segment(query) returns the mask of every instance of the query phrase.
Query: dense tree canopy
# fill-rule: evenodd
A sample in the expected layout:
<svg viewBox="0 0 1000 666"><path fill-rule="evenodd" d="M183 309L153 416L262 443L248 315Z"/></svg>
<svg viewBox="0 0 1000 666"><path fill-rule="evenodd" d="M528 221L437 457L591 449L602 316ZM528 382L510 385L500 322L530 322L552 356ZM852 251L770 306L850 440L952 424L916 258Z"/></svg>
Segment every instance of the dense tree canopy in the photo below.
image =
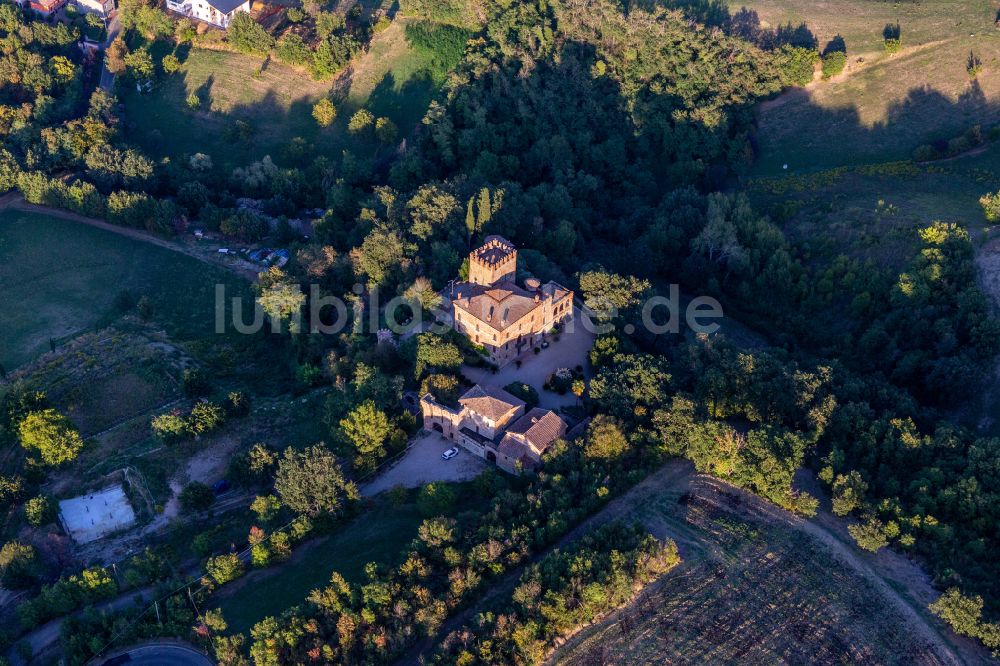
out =
<svg viewBox="0 0 1000 666"><path fill-rule="evenodd" d="M357 499L358 491L353 482L346 479L336 458L328 449L321 445L314 445L301 452L288 448L279 462L275 482L275 489L284 503L294 511L312 516L323 514L335 514L343 510L347 502Z"/></svg>

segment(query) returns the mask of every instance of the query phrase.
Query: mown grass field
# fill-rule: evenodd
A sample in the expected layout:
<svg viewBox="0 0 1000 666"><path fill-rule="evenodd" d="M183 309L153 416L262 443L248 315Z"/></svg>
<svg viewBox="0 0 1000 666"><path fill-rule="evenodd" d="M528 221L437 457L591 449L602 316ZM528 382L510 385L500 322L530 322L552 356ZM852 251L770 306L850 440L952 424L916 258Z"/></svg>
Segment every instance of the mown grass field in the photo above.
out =
<svg viewBox="0 0 1000 666"><path fill-rule="evenodd" d="M114 301L122 291L149 298L152 308L151 318L176 342L214 343L215 284L225 284L230 295L249 294L249 284L231 273L170 250L78 223L40 214L5 211L0 213L0 300L4 305L3 325L0 334L0 361L9 372L50 349L50 339L58 344L85 331L100 327L120 317Z"/></svg>
<svg viewBox="0 0 1000 666"><path fill-rule="evenodd" d="M239 583L234 593L223 592L217 601L229 626L230 633L241 632L248 635L253 625L269 615L278 615L284 610L305 600L311 590L326 586L333 572L338 572L353 584L363 581L365 565L370 562L391 566L396 565L405 546L415 537L422 518L413 504L395 505L383 503L364 513L334 534L315 543L303 546L305 552L293 555L292 562L272 569L250 574L252 579Z"/></svg>
<svg viewBox="0 0 1000 666"><path fill-rule="evenodd" d="M798 173L834 167L909 158L916 146L959 135L973 125L991 126L1000 122L1000 33L994 25L997 9L993 4L966 0L932 0L916 3L869 2L864 0L832 0L823 4L799 0L754 0L746 4L757 12L764 26L805 23L817 38L820 50L838 33L845 39L849 62L845 73L829 81L816 82L804 90L795 90L760 106L756 174L778 174L787 163L789 172ZM883 51L882 30L886 24L899 22L903 49L891 56ZM982 61L983 69L976 80L971 81L966 68L970 50ZM730 8L735 12L744 3L733 3Z"/></svg>

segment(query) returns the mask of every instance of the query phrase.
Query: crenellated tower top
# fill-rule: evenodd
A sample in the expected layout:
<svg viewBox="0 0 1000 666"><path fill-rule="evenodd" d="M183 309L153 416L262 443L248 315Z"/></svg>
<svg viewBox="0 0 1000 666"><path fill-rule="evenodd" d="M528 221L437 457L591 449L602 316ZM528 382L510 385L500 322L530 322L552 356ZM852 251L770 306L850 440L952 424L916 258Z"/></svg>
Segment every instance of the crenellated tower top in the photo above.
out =
<svg viewBox="0 0 1000 666"><path fill-rule="evenodd" d="M516 274L516 262L517 252L512 243L501 236L493 235L486 238L484 244L470 253L469 258L469 282L486 286L490 286L505 280L514 281Z"/></svg>

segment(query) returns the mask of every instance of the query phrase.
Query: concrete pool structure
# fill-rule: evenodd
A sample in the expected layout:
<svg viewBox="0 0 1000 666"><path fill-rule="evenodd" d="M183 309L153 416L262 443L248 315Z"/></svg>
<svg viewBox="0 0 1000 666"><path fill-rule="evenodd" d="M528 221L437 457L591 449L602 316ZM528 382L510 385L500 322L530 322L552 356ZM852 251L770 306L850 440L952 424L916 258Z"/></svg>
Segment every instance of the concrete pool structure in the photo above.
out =
<svg viewBox="0 0 1000 666"><path fill-rule="evenodd" d="M60 519L67 533L79 544L89 543L115 532L132 526L136 520L134 511L121 485L115 485L72 499L59 501Z"/></svg>

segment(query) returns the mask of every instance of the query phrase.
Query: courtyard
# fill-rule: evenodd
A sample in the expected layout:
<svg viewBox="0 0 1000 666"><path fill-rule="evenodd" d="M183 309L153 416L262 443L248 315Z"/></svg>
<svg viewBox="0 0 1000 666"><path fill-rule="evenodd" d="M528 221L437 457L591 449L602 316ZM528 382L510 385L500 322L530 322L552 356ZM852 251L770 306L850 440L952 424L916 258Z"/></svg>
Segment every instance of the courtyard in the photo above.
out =
<svg viewBox="0 0 1000 666"><path fill-rule="evenodd" d="M542 389L546 380L556 369L583 366L585 378L590 379L591 373L588 356L596 335L586 329L579 311L575 310L572 320L566 324L557 341L548 335L549 346L536 354L530 350L519 358L520 368L516 361L508 364L494 374L490 369L463 366L462 374L473 383L495 386L502 388L514 382L520 382L532 386L539 394L539 406L558 412L560 407L577 404L577 399L571 392L562 395Z"/></svg>
<svg viewBox="0 0 1000 666"><path fill-rule="evenodd" d="M361 487L362 495L373 496L397 486L411 488L435 481L456 482L469 480L478 476L488 467L486 461L474 455L461 447L457 456L447 461L442 459L440 455L456 444L436 432L420 433L402 459L380 474L373 481Z"/></svg>

